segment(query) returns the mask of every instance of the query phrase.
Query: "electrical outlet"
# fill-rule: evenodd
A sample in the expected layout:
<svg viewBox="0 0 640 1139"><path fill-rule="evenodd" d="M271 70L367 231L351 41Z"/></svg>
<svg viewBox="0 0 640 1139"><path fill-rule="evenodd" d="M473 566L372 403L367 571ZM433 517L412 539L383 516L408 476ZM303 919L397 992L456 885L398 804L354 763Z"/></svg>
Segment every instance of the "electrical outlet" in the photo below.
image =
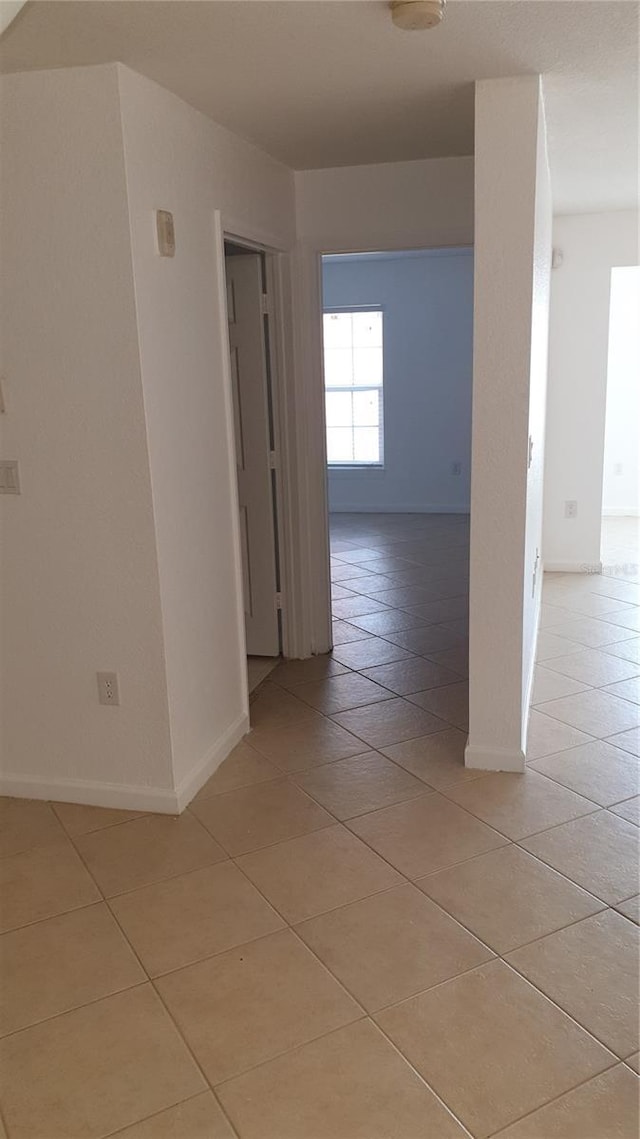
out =
<svg viewBox="0 0 640 1139"><path fill-rule="evenodd" d="M614 475L619 476L623 475L624 471L624 464L620 462L614 464Z"/></svg>
<svg viewBox="0 0 640 1139"><path fill-rule="evenodd" d="M570 519L575 519L578 514L578 504L576 500L566 500L565 503L565 518Z"/></svg>
<svg viewBox="0 0 640 1139"><path fill-rule="evenodd" d="M461 476L462 470L462 463L459 461L454 461L451 465L451 472L452 476L457 476L455 477Z"/></svg>
<svg viewBox="0 0 640 1139"><path fill-rule="evenodd" d="M116 706L120 704L119 691L118 674L114 672L97 672L98 695L100 704L107 705Z"/></svg>

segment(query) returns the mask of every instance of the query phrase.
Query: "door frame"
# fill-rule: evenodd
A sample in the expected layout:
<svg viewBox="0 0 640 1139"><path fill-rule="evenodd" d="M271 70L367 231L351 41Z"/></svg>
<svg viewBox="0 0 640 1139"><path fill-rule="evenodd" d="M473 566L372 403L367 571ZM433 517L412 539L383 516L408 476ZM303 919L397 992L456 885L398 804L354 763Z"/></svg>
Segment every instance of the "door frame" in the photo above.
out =
<svg viewBox="0 0 640 1139"><path fill-rule="evenodd" d="M220 277L220 300L224 316L224 327L228 331L228 322L225 265L225 243L229 242L264 256L267 294L269 298L268 317L269 336L267 346L276 462L274 485L274 543L279 572L279 590L282 599L281 618L281 652L284 657L296 656L296 586L298 582L295 519L290 507L293 457L290 438L290 427L285 410L293 377L291 343L291 304L288 283L290 254L274 246L264 236L246 232L243 226L231 223L216 210L215 223L215 239ZM246 657L243 586L237 479L235 467L236 447L230 365L227 351L223 371L226 399L226 411L232 469L230 482L233 503L234 556L236 588L236 605L242 656Z"/></svg>
<svg viewBox="0 0 640 1139"><path fill-rule="evenodd" d="M308 537L315 569L315 588L312 615L312 636L313 652L328 652L332 647L332 621L328 499L322 326L323 317L322 259L326 256L377 253L428 252L463 250L474 253L474 242L458 241L431 245L401 244L397 242L382 241L366 247L334 246L330 243L297 246L298 276L298 315L299 335L302 339L298 364L301 380L306 390L307 420L321 423L321 444L307 450L305 456L309 478L307 497L309 513L316 523Z"/></svg>

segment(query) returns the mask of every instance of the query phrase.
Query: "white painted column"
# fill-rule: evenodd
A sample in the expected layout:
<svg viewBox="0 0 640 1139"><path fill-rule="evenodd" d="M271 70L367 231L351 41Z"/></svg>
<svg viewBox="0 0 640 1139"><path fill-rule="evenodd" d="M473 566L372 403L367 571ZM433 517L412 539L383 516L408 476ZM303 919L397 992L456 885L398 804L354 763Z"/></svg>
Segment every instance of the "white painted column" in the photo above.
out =
<svg viewBox="0 0 640 1139"><path fill-rule="evenodd" d="M524 770L528 709L541 589L541 528L548 308L551 250L551 208L542 89L539 76L480 81L476 85L475 164L475 267L471 530L470 631L470 730L465 759L468 766L487 770Z"/></svg>

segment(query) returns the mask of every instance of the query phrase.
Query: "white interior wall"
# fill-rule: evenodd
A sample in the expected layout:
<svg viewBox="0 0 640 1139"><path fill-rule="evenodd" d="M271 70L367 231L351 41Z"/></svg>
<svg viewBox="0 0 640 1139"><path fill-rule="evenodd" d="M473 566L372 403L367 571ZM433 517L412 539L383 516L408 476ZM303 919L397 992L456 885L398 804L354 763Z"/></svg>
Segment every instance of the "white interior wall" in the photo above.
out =
<svg viewBox="0 0 640 1139"><path fill-rule="evenodd" d="M453 249L325 260L323 266L323 297L326 308L381 304L384 310L384 467L328 468L330 511L465 512L469 510L473 323L473 251ZM452 465L460 462L461 475L452 474Z"/></svg>
<svg viewBox="0 0 640 1139"><path fill-rule="evenodd" d="M635 210L610 213L559 216L554 219L554 247L562 253L562 264L552 272L543 549L545 569L579 572L599 567L603 474L610 290L611 268L637 264L640 258L638 244L638 214ZM565 502L577 501L578 511L576 518L565 518Z"/></svg>
<svg viewBox="0 0 640 1139"><path fill-rule="evenodd" d="M604 453L602 515L637 516L640 512L640 266L612 269L606 395L606 415Z"/></svg>
<svg viewBox="0 0 640 1139"><path fill-rule="evenodd" d="M294 241L293 175L289 170L215 124L158 85L121 66L119 73L141 362L158 556L175 780L180 800L187 799L248 729L243 607L231 603L238 591L237 493L228 365L228 346L220 242L222 229L286 250ZM159 207L173 212L176 238L175 258L159 258L154 241L154 210ZM220 212L219 233L214 232L215 211Z"/></svg>
<svg viewBox="0 0 640 1139"><path fill-rule="evenodd" d="M473 242L473 157L461 157L296 172L296 198L298 237L305 244L325 253L369 250L373 251L468 245Z"/></svg>
<svg viewBox="0 0 640 1139"><path fill-rule="evenodd" d="M534 574L541 535L548 302L551 253L551 203L541 82L538 76L513 79L480 81L476 84L475 163L475 283L470 604L470 728L465 761L474 768L524 770L528 705L540 601L541 573ZM531 461L528 465L529 439L532 443Z"/></svg>
<svg viewBox="0 0 640 1139"><path fill-rule="evenodd" d="M3 497L3 788L7 793L127 806L171 804L173 787L160 601L135 312L116 66L16 74L2 79L2 331L5 402L3 454L19 460L22 495ZM114 670L120 675L121 706L114 708L98 705L96 670Z"/></svg>
<svg viewBox="0 0 640 1139"><path fill-rule="evenodd" d="M293 174L157 86L117 65L14 75L3 81L3 299L6 414L3 452L20 459L23 494L4 498L4 790L16 794L170 811L183 806L248 726L233 442L223 278L223 229L277 248L287 249L294 239ZM177 255L165 260L155 252L155 209L174 212ZM121 705L108 709L97 704L97 669L119 672Z"/></svg>

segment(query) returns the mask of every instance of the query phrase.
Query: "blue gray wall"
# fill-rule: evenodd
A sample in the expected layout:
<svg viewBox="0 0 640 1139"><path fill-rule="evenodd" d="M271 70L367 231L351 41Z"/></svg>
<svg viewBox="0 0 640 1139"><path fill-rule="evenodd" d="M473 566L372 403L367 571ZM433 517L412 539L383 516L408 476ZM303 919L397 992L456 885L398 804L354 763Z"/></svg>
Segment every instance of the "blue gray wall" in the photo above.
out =
<svg viewBox="0 0 640 1139"><path fill-rule="evenodd" d="M459 249L376 255L353 255L323 259L324 305L334 307L380 304L384 309L384 379L385 469L328 470L330 510L335 511L383 511L430 512L465 511L469 510L470 474L473 322L473 251ZM453 463L461 463L461 475L452 474Z"/></svg>

